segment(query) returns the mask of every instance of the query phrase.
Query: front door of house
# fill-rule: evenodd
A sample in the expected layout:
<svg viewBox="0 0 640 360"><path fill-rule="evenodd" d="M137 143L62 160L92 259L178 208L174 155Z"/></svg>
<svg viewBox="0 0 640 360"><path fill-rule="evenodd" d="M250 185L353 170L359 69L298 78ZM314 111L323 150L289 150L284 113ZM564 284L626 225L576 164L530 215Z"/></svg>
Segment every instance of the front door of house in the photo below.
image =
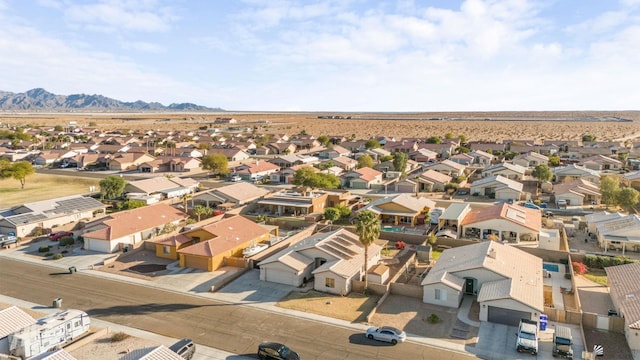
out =
<svg viewBox="0 0 640 360"><path fill-rule="evenodd" d="M476 279L472 278L465 278L465 293L467 294L471 294L471 295L475 294L475 289Z"/></svg>

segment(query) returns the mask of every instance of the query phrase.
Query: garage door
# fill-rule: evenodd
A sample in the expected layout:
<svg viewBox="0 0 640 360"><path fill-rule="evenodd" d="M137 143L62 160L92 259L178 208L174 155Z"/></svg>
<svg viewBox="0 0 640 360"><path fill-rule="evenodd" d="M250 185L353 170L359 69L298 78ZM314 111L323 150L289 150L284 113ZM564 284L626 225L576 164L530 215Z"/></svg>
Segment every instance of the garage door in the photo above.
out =
<svg viewBox="0 0 640 360"><path fill-rule="evenodd" d="M193 268L208 271L208 258L191 256L186 256L185 259L185 267Z"/></svg>
<svg viewBox="0 0 640 360"><path fill-rule="evenodd" d="M298 286L296 276L290 272L266 268L266 281L296 286Z"/></svg>
<svg viewBox="0 0 640 360"><path fill-rule="evenodd" d="M530 320L531 314L527 312L520 311L497 307L489 306L488 309L488 321L491 322L513 326L518 326L521 319L525 318Z"/></svg>

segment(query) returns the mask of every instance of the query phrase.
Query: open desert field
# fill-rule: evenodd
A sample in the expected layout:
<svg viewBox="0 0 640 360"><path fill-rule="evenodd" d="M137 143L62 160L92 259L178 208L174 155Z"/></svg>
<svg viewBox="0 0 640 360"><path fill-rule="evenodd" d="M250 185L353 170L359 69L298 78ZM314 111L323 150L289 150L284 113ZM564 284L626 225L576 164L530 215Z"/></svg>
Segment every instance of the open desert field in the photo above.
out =
<svg viewBox="0 0 640 360"><path fill-rule="evenodd" d="M238 126L254 127L257 134L296 134L303 131L313 135L348 136L355 134L357 139L365 139L373 136L406 137L424 138L451 133L457 136L464 135L471 141L491 141L508 139L525 140L560 140L578 140L585 134L595 135L598 141L640 139L640 111L577 112L505 112L461 113L275 113L233 112L207 113L163 113L159 114L141 113L45 114L0 114L0 122L4 125L20 125L41 126L68 125L72 120L82 127L93 125L106 130L127 129L135 131L158 130L194 130L204 126L212 126L215 119L219 117L238 119Z"/></svg>

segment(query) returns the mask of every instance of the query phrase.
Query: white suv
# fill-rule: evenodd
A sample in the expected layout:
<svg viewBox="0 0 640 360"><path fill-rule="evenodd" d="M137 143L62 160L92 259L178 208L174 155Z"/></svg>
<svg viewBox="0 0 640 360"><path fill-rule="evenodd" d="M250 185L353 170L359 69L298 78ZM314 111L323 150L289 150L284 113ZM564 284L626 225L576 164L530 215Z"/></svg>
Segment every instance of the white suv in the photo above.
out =
<svg viewBox="0 0 640 360"><path fill-rule="evenodd" d="M230 181L235 182L237 182L242 180L240 176L238 175L233 175L230 177Z"/></svg>

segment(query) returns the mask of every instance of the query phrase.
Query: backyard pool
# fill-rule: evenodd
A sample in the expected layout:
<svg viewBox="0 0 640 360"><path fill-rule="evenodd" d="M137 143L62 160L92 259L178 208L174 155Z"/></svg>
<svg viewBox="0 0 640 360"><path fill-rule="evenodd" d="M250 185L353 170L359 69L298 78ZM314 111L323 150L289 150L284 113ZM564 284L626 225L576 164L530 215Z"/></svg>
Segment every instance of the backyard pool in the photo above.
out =
<svg viewBox="0 0 640 360"><path fill-rule="evenodd" d="M381 231L388 232L404 233L415 234L422 234L424 233L424 229L419 229L409 228L402 226L390 226L386 225L388 226L381 226Z"/></svg>
<svg viewBox="0 0 640 360"><path fill-rule="evenodd" d="M548 271L551 272L557 272L559 271L559 267L558 264L547 263L543 263L543 269Z"/></svg>

